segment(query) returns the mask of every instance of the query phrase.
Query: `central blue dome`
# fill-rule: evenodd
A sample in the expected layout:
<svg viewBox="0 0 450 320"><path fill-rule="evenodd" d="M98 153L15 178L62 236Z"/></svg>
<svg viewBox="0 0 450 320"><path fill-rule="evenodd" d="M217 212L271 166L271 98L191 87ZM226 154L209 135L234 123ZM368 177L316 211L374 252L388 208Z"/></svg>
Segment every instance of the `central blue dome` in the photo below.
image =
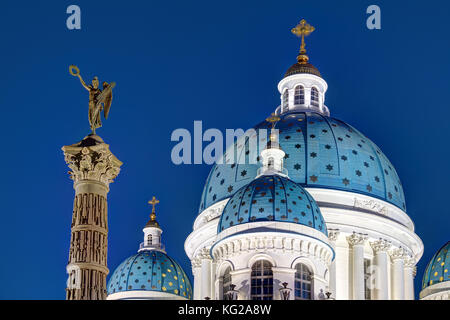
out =
<svg viewBox="0 0 450 320"><path fill-rule="evenodd" d="M392 164L376 145L353 127L339 120L316 113L297 111L280 115L281 120L274 127L279 130L279 144L286 154L284 161L284 167L288 170L289 178L305 187L334 189L359 193L374 197L388 202L406 211L403 189L398 176ZM250 182L257 176L257 170L261 165L259 155L265 146L258 146L257 152L248 153L249 143L243 136L224 153L224 164L216 164L212 168L203 191L200 207L200 212L219 201L231 197L236 191ZM232 164L226 157L235 149L237 150L236 164ZM261 129L270 129L271 124L265 121L255 127L256 130ZM250 159L251 154L255 154L255 159Z"/></svg>
<svg viewBox="0 0 450 320"><path fill-rule="evenodd" d="M178 263L169 257L166 253L155 250L150 250L146 251L142 251L130 257L121 263L116 269L110 278L107 287L107 291L108 295L125 291L136 291L140 290L147 291L156 291L174 294L188 299L192 299L192 290L190 282L187 276Z"/></svg>
<svg viewBox="0 0 450 320"><path fill-rule="evenodd" d="M327 235L327 228L318 206L315 201L309 193L299 185L289 179L276 175L263 175L237 191L226 205L221 216L218 226L218 233L230 227L240 224L263 221L275 221L296 223L313 228Z"/></svg>

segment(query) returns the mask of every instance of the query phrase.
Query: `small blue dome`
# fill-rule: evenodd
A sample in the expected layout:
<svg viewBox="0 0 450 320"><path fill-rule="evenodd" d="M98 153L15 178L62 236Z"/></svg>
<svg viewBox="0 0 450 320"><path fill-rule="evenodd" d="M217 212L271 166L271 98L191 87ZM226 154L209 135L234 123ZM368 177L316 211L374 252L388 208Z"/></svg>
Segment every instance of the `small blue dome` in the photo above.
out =
<svg viewBox="0 0 450 320"><path fill-rule="evenodd" d="M187 276L178 263L169 257L166 253L155 250L149 250L147 251L142 251L130 257L121 263L116 269L110 278L107 287L107 291L108 295L119 292L130 291L155 291L169 293L183 297L188 299L192 299L192 290L190 282Z"/></svg>
<svg viewBox="0 0 450 320"><path fill-rule="evenodd" d="M435 284L446 281L450 281L450 275L449 271L450 267L450 240L435 254L427 266L424 275L422 283L422 289Z"/></svg>
<svg viewBox="0 0 450 320"><path fill-rule="evenodd" d="M237 191L226 205L221 216L218 226L218 233L230 227L241 224L253 222L266 221L275 221L296 223L316 229L327 235L327 230L326 225L319 208L312 196L302 187L296 183L286 178L276 175L263 175Z"/></svg>
<svg viewBox="0 0 450 320"><path fill-rule="evenodd" d="M384 200L406 211L406 207L402 185L393 165L374 143L353 127L337 119L321 115L317 113L296 111L280 115L281 120L277 122L275 128L279 130L279 142L281 147L286 154L284 161L284 168L288 170L289 178L305 187L341 190L363 194ZM244 140L245 136L228 149L224 155L224 164L217 164L213 166L204 188L199 208L200 212L212 205L233 195L237 190L246 185L256 177L258 168L261 167L259 154L265 146L259 145L256 152L249 153L249 139ZM258 134L260 129L267 129L267 135L271 126L270 122L264 121L255 127ZM237 151L236 164L230 163L227 155L234 151L235 147ZM249 158L253 153L255 158Z"/></svg>

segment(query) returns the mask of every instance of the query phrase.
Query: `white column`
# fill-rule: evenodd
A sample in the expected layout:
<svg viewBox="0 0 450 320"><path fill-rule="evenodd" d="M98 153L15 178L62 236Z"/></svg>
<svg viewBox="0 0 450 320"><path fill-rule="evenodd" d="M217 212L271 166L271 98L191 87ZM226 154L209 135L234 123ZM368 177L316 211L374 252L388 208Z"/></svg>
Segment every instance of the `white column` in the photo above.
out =
<svg viewBox="0 0 450 320"><path fill-rule="evenodd" d="M239 290L238 299L239 300L250 300L250 288L251 284L250 282L251 272L251 268L244 268L246 269L241 269L233 271L230 272L232 279L232 284L236 285L235 290Z"/></svg>
<svg viewBox="0 0 450 320"><path fill-rule="evenodd" d="M295 300L295 291L294 293L295 287L295 269L278 267L272 267L273 275L273 300L282 300L280 292L280 288L284 288L283 287L282 283L286 282L288 284L287 287L292 289L290 293L289 300Z"/></svg>
<svg viewBox="0 0 450 320"><path fill-rule="evenodd" d="M211 277L210 282L211 286L210 287L211 295L211 299L216 299L216 287L215 283L216 283L215 279L216 269L217 263L213 261L211 261L211 271L210 275Z"/></svg>
<svg viewBox="0 0 450 320"><path fill-rule="evenodd" d="M412 258L410 258L405 261L404 266L404 299L407 300L414 300L415 298L414 291L414 287L415 265L415 260Z"/></svg>
<svg viewBox="0 0 450 320"><path fill-rule="evenodd" d="M201 250L203 251L201 255L201 298L202 300L208 297L211 299L215 298L211 295L212 281L211 283L212 277L212 260L210 256L209 255L209 250L205 249Z"/></svg>
<svg viewBox="0 0 450 320"><path fill-rule="evenodd" d="M392 300L404 300L405 296L404 295L404 261L406 254L404 248L396 248L391 253L391 259L393 263L392 278Z"/></svg>
<svg viewBox="0 0 450 320"><path fill-rule="evenodd" d="M346 239L349 243L352 248L352 275L353 287L352 285L353 292L352 296L353 300L364 300L365 298L364 268L364 244L366 239L365 235L354 233Z"/></svg>
<svg viewBox="0 0 450 320"><path fill-rule="evenodd" d="M375 255L375 264L376 268L374 269L375 273L375 284L374 291L375 299L380 300L388 300L389 298L388 283L389 285L388 272L388 251L390 247L390 243L384 239L380 239L377 241L370 243Z"/></svg>
<svg viewBox="0 0 450 320"><path fill-rule="evenodd" d="M329 278L328 289L331 293L331 297L335 299L337 299L337 295L336 280L337 276L336 265L336 242L338 238L339 234L339 231L335 230L328 230L329 239L335 251L335 258L332 262L330 266L329 274Z"/></svg>
<svg viewBox="0 0 450 320"><path fill-rule="evenodd" d="M350 276L349 254L349 250L348 243L345 243L337 241L335 247L335 258L334 262L335 268L335 273L336 293L335 298L338 300L347 300L351 299L350 281L349 274Z"/></svg>

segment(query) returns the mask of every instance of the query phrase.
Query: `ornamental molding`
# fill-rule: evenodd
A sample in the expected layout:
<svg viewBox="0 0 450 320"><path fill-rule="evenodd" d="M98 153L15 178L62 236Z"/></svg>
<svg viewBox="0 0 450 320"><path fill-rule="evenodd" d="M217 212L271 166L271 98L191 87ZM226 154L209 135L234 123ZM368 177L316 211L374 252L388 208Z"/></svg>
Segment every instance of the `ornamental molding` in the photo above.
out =
<svg viewBox="0 0 450 320"><path fill-rule="evenodd" d="M354 207L368 210L376 212L384 215L388 215L388 208L380 203L374 200L363 200L355 198L354 199Z"/></svg>
<svg viewBox="0 0 450 320"><path fill-rule="evenodd" d="M380 238L379 240L372 242L370 242L370 244L375 254L381 253L384 252L388 252L391 246L391 244L388 240Z"/></svg>
<svg viewBox="0 0 450 320"><path fill-rule="evenodd" d="M260 236L249 236L241 237L238 239L223 240L214 246L212 254L214 261L218 263L231 259L242 254L255 253L255 254L263 252L265 253L272 252L292 253L294 254L316 259L329 266L331 263L333 254L329 247L318 242L287 237L264 235Z"/></svg>
<svg viewBox="0 0 450 320"><path fill-rule="evenodd" d="M207 209L207 210L204 216L204 222L206 223L210 221L216 219L214 218L220 217L221 213L222 213L225 206L225 204L223 204L215 208Z"/></svg>
<svg viewBox="0 0 450 320"><path fill-rule="evenodd" d="M119 173L122 162L113 155L109 149L109 145L102 143L91 147L64 146L62 149L64 153L65 160L71 170L69 173L72 180L76 183L87 180L99 182L105 184L107 187L116 178Z"/></svg>
<svg viewBox="0 0 450 320"><path fill-rule="evenodd" d="M368 239L368 235L366 234L359 233L353 232L353 234L347 237L347 240L350 246L363 245L364 245L367 239Z"/></svg>

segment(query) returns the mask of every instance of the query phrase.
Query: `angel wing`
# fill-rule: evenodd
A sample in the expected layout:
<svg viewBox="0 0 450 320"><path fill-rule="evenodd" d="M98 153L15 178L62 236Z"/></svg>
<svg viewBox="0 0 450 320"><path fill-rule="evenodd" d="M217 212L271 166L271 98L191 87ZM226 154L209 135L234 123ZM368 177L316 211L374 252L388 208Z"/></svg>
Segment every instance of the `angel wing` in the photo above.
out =
<svg viewBox="0 0 450 320"><path fill-rule="evenodd" d="M104 105L104 116L107 120L109 113L112 102L112 90L115 86L115 82L113 82L110 84L109 84L106 82L104 82L103 85L102 95L99 101L102 101Z"/></svg>

